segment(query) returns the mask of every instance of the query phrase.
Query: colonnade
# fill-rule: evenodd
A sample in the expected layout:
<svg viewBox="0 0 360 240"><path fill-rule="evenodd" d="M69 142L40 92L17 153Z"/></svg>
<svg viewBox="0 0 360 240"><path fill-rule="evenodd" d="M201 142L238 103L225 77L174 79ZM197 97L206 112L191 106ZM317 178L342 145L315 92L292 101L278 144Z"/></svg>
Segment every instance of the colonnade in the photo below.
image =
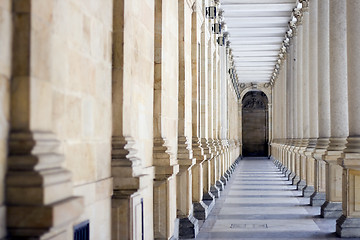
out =
<svg viewBox="0 0 360 240"><path fill-rule="evenodd" d="M0 41L7 53L1 55L0 73L1 103L0 113L1 117L0 190L0 239L73 239L74 229L84 228L92 239L174 239L196 237L200 222L207 218L237 164L240 152L237 83L229 70L232 66L232 59L227 41L220 41L224 33L215 29L221 21L221 14L214 14L214 8L219 9L219 1L169 0L104 0L91 2L74 0L61 1L5 0L0 3Z"/></svg>
<svg viewBox="0 0 360 240"><path fill-rule="evenodd" d="M272 156L279 167L303 193L303 197L310 197L310 205L315 206L321 206L321 216L325 218L337 218L336 233L343 237L360 237L360 197L359 193L360 179L360 99L359 95L360 87L360 50L358 42L360 35L360 28L358 22L358 17L360 13L360 2L355 0L302 0L293 13L293 19L289 26L294 34L285 36L291 39L281 64L280 74L272 81L273 87L273 127Z"/></svg>
<svg viewBox="0 0 360 240"><path fill-rule="evenodd" d="M123 174L115 174L114 182L124 182L113 189L118 193L113 200L113 221L112 233L113 239L136 239L144 230L147 238L162 239L196 237L199 230L199 221L205 220L214 206L216 198L219 198L233 170L239 155L238 126L238 100L228 69L232 66L228 47L218 42L219 35L214 32L214 25L220 22L220 15L210 16L205 7L217 7L217 3L205 1L173 1L155 0L154 44L155 48L153 105L147 106L153 109L153 163L148 166L152 173L146 173L144 167L130 177L134 182L144 182L143 186L137 184L130 194L126 191L130 185L124 180ZM143 218L137 207L139 199L154 203L143 210L146 216L153 216L152 221ZM113 159L113 166L119 169L120 173L125 171L136 172L135 165L118 166L119 157ZM126 49L126 37L122 41L113 42L117 47ZM125 138L123 149L131 149L136 143L127 142ZM125 151L120 161L133 161ZM154 178L153 186L145 180L151 174ZM132 219L140 219L138 227L134 228ZM117 81L133 81L126 77L113 79ZM126 96L126 89L116 89ZM153 194L146 193L145 189L152 190ZM148 224L143 222L153 223L153 230ZM122 102L124 107L131 103ZM122 16L114 14L115 19ZM177 29L171 23L176 23ZM112 121L116 125L116 118ZM128 182L129 176L125 176Z"/></svg>

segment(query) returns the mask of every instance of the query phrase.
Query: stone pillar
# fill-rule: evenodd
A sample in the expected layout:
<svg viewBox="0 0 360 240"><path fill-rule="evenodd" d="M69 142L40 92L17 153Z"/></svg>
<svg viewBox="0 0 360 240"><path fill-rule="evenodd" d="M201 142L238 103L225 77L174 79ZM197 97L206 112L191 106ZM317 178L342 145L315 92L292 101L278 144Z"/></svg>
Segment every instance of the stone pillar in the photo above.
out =
<svg viewBox="0 0 360 240"><path fill-rule="evenodd" d="M220 92L219 94L220 86L220 51L221 51L220 47L217 43L216 39L217 35L212 35L214 36L212 45L213 43L215 50L213 55L214 67L214 71L213 76L214 74L213 87L213 97L214 101L213 108L213 143L216 150L216 154L217 156L215 160L216 162L216 170L215 168L216 175L215 184L221 192L223 190L225 185L226 185L226 181L223 177L223 151L219 136L219 125L220 113L219 108Z"/></svg>
<svg viewBox="0 0 360 240"><path fill-rule="evenodd" d="M273 105L271 103L269 103L267 108L268 110L267 115L268 113L268 128L269 126L268 133L268 158L270 158L271 154L271 146L270 144L272 140L272 125L273 117L272 119ZM270 98L269 101L270 102Z"/></svg>
<svg viewBox="0 0 360 240"><path fill-rule="evenodd" d="M203 108L202 109L201 91L205 89L201 85L201 76L200 67L202 63L201 53L201 33L197 29L199 24L197 14L199 14L198 9L195 10L197 11L192 13L192 50L191 54L192 58L192 143L193 155L196 160L196 164L192 167L192 196L194 211L194 217L200 220L205 220L207 217L207 205L203 201L203 184L204 186L203 177L203 167L206 157L204 150L201 144L201 133L200 135L201 127L205 123L201 121L202 112Z"/></svg>
<svg viewBox="0 0 360 240"><path fill-rule="evenodd" d="M172 14L176 14L178 10L178 2L172 2L172 5L168 5L164 0L155 0L155 37L154 70L154 108L153 112L154 118L153 133L154 137L153 144L153 163L155 174L153 191L154 217L154 238L164 238L177 237L178 229L177 209L176 194L176 175L179 171L179 166L177 163L177 149L174 149L178 140L178 131L168 131L167 124L175 124L178 117L178 108L173 112L169 113L169 106L166 101L171 101L171 97L178 95L178 72L176 71L179 66L174 54L178 53L178 48L170 50L167 46L167 41L178 41L178 31L171 32L166 28L168 19L165 11L172 10ZM172 76L168 74L175 71L176 75Z"/></svg>
<svg viewBox="0 0 360 240"><path fill-rule="evenodd" d="M326 201L321 209L321 215L324 217L340 217L342 210L342 167L338 165L337 159L340 157L345 147L347 137L349 132L348 125L348 106L347 83L347 50L346 35L347 31L346 24L346 0L330 0L330 50L330 97L331 136L329 145L323 158L326 163Z"/></svg>
<svg viewBox="0 0 360 240"><path fill-rule="evenodd" d="M284 73L283 74L283 78L281 86L281 92L282 90L280 102L281 101L282 102L282 106L280 111L280 115L282 119L281 126L281 131L280 140L281 138L280 145L280 156L282 159L283 164L285 164L284 160L282 156L282 150L286 140L288 136L287 135L287 129L288 119L287 108L289 103L287 100L287 95L289 94L287 91L287 63L288 61L285 57L283 61L283 65L282 69Z"/></svg>
<svg viewBox="0 0 360 240"><path fill-rule="evenodd" d="M315 160L312 155L315 149L316 144L318 136L318 72L317 55L318 47L317 40L318 42L317 33L318 29L317 27L318 21L317 17L318 5L318 0L313 0L309 2L309 32L308 37L309 47L308 51L309 57L308 66L309 64L308 87L307 95L306 97L308 102L309 112L309 140L307 148L305 152L306 158L306 180L307 186L303 190L303 197L310 197L314 192L314 188Z"/></svg>
<svg viewBox="0 0 360 240"><path fill-rule="evenodd" d="M320 0L318 3L318 30L317 34L318 40L318 75L317 73L318 79L318 121L319 135L314 152L312 155L315 160L315 192L310 198L310 204L313 206L321 206L325 201L326 182L325 179L325 163L322 158L329 144L330 132L330 84L329 80L330 76L330 69L329 56L330 52L329 43L329 0Z"/></svg>
<svg viewBox="0 0 360 240"><path fill-rule="evenodd" d="M302 24L303 28L302 45L303 46L302 53L302 62L298 63L302 65L303 74L301 79L299 79L302 87L302 115L299 117L302 118L302 136L301 143L299 151L300 169L300 181L298 185L298 189L303 191L307 184L307 164L306 166L307 158L305 152L308 145L310 135L309 128L309 18L308 1L302 1L303 9L302 7L303 15L303 20Z"/></svg>
<svg viewBox="0 0 360 240"><path fill-rule="evenodd" d="M214 23L213 20L209 20L209 30L210 34L207 42L208 44L208 69L207 67L208 75L208 83L207 87L208 93L208 110L209 108L208 115L208 126L207 130L208 138L208 143L207 141L208 146L211 150L211 158L209 159L210 185L210 191L213 195L216 198L220 197L220 189L216 184L218 176L217 169L218 158L218 154L216 146L214 131L214 121L215 111L214 104L215 106L214 84L216 77L214 73L215 63L215 48L213 40L213 34L211 28L212 24Z"/></svg>
<svg viewBox="0 0 360 240"><path fill-rule="evenodd" d="M294 62L293 55L293 47L295 39L294 39L290 43L286 57L286 69L287 67L286 74L287 83L286 86L286 90L289 94L286 95L286 102L288 103L286 107L286 116L287 120L286 129L287 134L286 137L287 137L285 145L283 149L283 156L286 167L285 172L285 173L289 178L292 171L291 164L291 162L289 158L289 149L291 145L291 142L293 138L294 125L293 124L293 95L294 97L293 90L293 84L294 84L292 76L293 71L292 66Z"/></svg>
<svg viewBox="0 0 360 240"><path fill-rule="evenodd" d="M35 34L38 25L33 24L32 19L37 18L36 5L35 1L28 0L26 1L12 1L13 32L12 39L12 63L10 89L10 121L9 148L6 178L6 206L7 215L6 224L8 237L12 239L67 239L72 233L72 227L77 219L83 212L83 199L72 195L73 185L70 172L63 168L63 163L64 156L59 152L60 143L53 131L53 97L52 81L43 77L48 70L46 65L39 61L34 61L40 54L38 46L49 45L50 39L38 37L42 34ZM42 27L44 31L50 31L51 27L45 23ZM44 57L49 55L40 55ZM50 59L42 59L46 61Z"/></svg>
<svg viewBox="0 0 360 240"><path fill-rule="evenodd" d="M178 97L178 150L177 155L179 166L179 172L177 176L177 216L179 219L179 237L184 238L195 238L199 230L198 222L196 218L193 217L192 192L192 168L196 162L196 158L193 158L192 143L191 145L192 132L189 124L193 118L186 113L187 110L192 107L192 57L192 33L193 31L196 37L196 24L195 26L195 30L192 31L192 24L194 24L192 20L192 8L187 1L181 0L178 1L179 37L179 74Z"/></svg>
<svg viewBox="0 0 360 240"><path fill-rule="evenodd" d="M360 80L360 49L358 44L358 40L360 36L360 27L358 23L358 17L360 13L360 2L355 0L348 0L346 5L347 11L347 30L348 78L348 93L349 115L349 136L347 140L346 148L339 161L343 168L342 210L343 208L342 215L337 221L336 233L342 237L360 238L360 196L359 192L360 180L360 124Z"/></svg>
<svg viewBox="0 0 360 240"><path fill-rule="evenodd" d="M292 130L292 138L289 147L288 151L288 155L289 163L291 171L290 178L293 181L296 175L296 170L295 163L296 165L294 149L297 144L298 140L298 131L297 126L298 128L297 119L298 115L297 113L298 109L297 102L297 75L298 67L297 69L298 53L298 32L297 34L293 39L293 43L290 56L291 56L291 71L290 69L291 77L291 83L292 81L291 88L292 95L291 102L291 106L292 112L291 110Z"/></svg>
<svg viewBox="0 0 360 240"><path fill-rule="evenodd" d="M200 95L200 102L201 100L200 109L201 107L200 114L201 112L200 121L200 126L201 146L204 151L203 156L204 161L202 167L203 165L203 201L206 205L207 213L209 213L213 207L215 203L215 198L210 191L211 181L211 175L210 160L212 157L212 151L209 145L209 138L208 129L210 125L208 117L209 113L209 85L208 62L208 54L209 56L208 45L209 33L206 20L202 25L201 42L200 47L201 45L200 55L201 53L201 62Z"/></svg>
<svg viewBox="0 0 360 240"><path fill-rule="evenodd" d="M295 101L295 114L294 118L295 122L294 124L295 132L295 138L296 138L293 150L293 159L294 169L295 175L293 179L293 185L296 185L298 188L301 187L300 182L301 181L300 176L301 172L300 155L300 151L302 146L303 128L303 107L302 109L303 101L302 103L303 95L303 88L302 84L303 76L303 28L301 16L298 20L299 24L297 28L296 44L295 65L294 69L295 81L294 87Z"/></svg>

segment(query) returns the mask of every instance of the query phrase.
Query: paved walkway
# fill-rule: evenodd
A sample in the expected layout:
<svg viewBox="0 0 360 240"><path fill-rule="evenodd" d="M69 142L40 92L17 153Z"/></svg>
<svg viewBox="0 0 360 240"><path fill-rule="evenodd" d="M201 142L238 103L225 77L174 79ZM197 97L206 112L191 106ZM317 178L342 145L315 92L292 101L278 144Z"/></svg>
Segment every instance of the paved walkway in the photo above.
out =
<svg viewBox="0 0 360 240"><path fill-rule="evenodd" d="M301 193L294 188L283 176L272 162L272 160L256 158L241 160L228 184L222 193L223 195L217 202L212 212L201 228L197 239L275 239L340 239L335 234L336 219L324 219L319 217L320 211L320 207L313 207L309 206L309 198L300 197Z"/></svg>

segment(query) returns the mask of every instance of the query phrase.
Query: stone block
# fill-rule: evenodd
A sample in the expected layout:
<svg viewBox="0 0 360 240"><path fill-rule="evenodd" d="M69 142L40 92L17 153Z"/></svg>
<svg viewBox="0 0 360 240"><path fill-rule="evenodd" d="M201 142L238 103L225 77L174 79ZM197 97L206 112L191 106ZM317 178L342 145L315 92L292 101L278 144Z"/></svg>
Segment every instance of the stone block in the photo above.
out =
<svg viewBox="0 0 360 240"><path fill-rule="evenodd" d="M342 203L340 202L332 202L326 201L321 207L321 213L320 215L324 218L339 218L342 214Z"/></svg>
<svg viewBox="0 0 360 240"><path fill-rule="evenodd" d="M180 218L179 221L179 234L178 234L180 239L196 238L196 237L199 232L199 224L197 219L192 215L188 216L190 217Z"/></svg>
<svg viewBox="0 0 360 240"><path fill-rule="evenodd" d="M221 191L216 185L212 185L210 188L210 191L212 195L216 198L219 198L220 196L220 191Z"/></svg>
<svg viewBox="0 0 360 240"><path fill-rule="evenodd" d="M297 186L297 190L301 190L299 191L303 192L303 190L306 186L306 181L305 180L301 180L295 185Z"/></svg>
<svg viewBox="0 0 360 240"><path fill-rule="evenodd" d="M314 186L310 186L308 185L304 188L303 189L303 193L302 193L304 197L311 197L314 193L315 191Z"/></svg>
<svg viewBox="0 0 360 240"><path fill-rule="evenodd" d="M204 220L208 217L208 213L207 208L208 210L208 205L207 205L202 201L200 202L193 203L193 213L195 218L199 220Z"/></svg>
<svg viewBox="0 0 360 240"><path fill-rule="evenodd" d="M293 172L290 176L290 180L292 181L292 185L297 186L300 181L301 180L299 176L298 176L294 173Z"/></svg>
<svg viewBox="0 0 360 240"><path fill-rule="evenodd" d="M219 191L223 191L224 189L224 183L220 180L216 181L215 187L216 186L217 187Z"/></svg>
<svg viewBox="0 0 360 240"><path fill-rule="evenodd" d="M325 203L326 199L326 195L325 192L314 192L310 197L310 205L313 206L321 206Z"/></svg>
<svg viewBox="0 0 360 240"><path fill-rule="evenodd" d="M343 215L336 221L336 234L343 238L360 238L360 218L350 218Z"/></svg>

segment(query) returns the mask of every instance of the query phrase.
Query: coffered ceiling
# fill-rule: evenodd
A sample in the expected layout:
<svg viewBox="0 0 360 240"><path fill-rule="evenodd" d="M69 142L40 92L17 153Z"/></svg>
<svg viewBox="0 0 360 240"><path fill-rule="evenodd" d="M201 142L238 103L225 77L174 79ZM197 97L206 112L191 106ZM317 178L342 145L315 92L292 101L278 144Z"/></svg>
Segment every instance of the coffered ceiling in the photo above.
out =
<svg viewBox="0 0 360 240"><path fill-rule="evenodd" d="M296 6L296 0L221 0L221 7L224 11L223 15L229 34L230 47L233 55L235 68L238 76L239 82L244 83L250 83L269 82L278 58L279 51L285 38L285 34L288 29L288 23L291 18L292 11Z"/></svg>

